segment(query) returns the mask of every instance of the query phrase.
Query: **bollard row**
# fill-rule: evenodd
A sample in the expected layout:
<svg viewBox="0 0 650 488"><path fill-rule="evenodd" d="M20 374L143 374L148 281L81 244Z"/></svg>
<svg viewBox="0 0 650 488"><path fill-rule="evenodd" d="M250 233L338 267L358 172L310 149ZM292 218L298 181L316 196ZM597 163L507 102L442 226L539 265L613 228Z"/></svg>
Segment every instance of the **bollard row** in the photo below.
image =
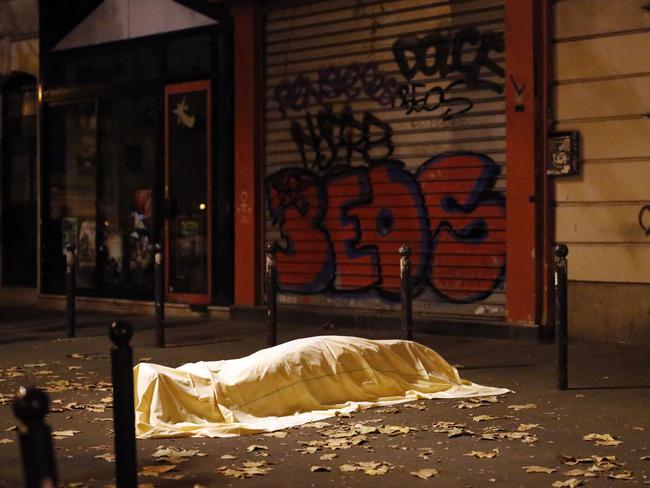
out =
<svg viewBox="0 0 650 488"><path fill-rule="evenodd" d="M566 390L568 386L568 270L567 261L568 249L566 245L560 244L554 247L554 284L555 306L555 338L557 350L557 364L558 372L557 385L559 390Z"/></svg>
<svg viewBox="0 0 650 488"><path fill-rule="evenodd" d="M276 256L278 247L276 242L268 242L266 246L265 277L266 325L267 348L277 345L277 265ZM399 248L400 260L400 295L402 318L402 338L405 340L413 340L412 299L411 256L411 250L409 246L404 245Z"/></svg>
<svg viewBox="0 0 650 488"><path fill-rule="evenodd" d="M71 338L75 337L76 331L76 306L75 302L76 286L76 266L75 245L70 243L66 245L65 262L66 292L66 307L67 329L67 337Z"/></svg>
<svg viewBox="0 0 650 488"><path fill-rule="evenodd" d="M155 289L154 294L155 320L156 342L158 347L165 348L165 342L164 317L165 300L164 277L163 247L160 243L156 243L154 247L154 273Z"/></svg>
<svg viewBox="0 0 650 488"><path fill-rule="evenodd" d="M413 337L412 308L412 294L411 271L411 250L408 245L404 245L399 248L400 260L400 295L402 318L402 339L412 341Z"/></svg>
<svg viewBox="0 0 650 488"><path fill-rule="evenodd" d="M129 343L133 335L133 328L128 322L118 321L110 325L109 336L113 343L111 354L113 393L115 449L115 470L116 488L137 488L137 463L136 452L132 347ZM58 476L50 427L44 422L49 408L49 398L45 392L37 388L29 388L21 387L13 402L13 410L23 425L19 430L19 440L26 488L54 488L58 486Z"/></svg>
<svg viewBox="0 0 650 488"><path fill-rule="evenodd" d="M137 467L135 429L133 368L132 349L129 343L133 335L132 325L125 321L117 321L110 325L109 336L113 344L111 351L112 381L113 389L114 427L116 488L137 488Z"/></svg>
<svg viewBox="0 0 650 488"><path fill-rule="evenodd" d="M277 243L266 243L265 287L266 293L266 305L267 347L271 347L277 345L277 272L276 261Z"/></svg>
<svg viewBox="0 0 650 488"><path fill-rule="evenodd" d="M23 427L19 430L19 440L25 484L25 488L54 488L58 486L58 477L50 428L44 421L49 409L49 398L45 392L37 388L32 387L28 388L21 387L13 403L13 410L16 416L23 423Z"/></svg>

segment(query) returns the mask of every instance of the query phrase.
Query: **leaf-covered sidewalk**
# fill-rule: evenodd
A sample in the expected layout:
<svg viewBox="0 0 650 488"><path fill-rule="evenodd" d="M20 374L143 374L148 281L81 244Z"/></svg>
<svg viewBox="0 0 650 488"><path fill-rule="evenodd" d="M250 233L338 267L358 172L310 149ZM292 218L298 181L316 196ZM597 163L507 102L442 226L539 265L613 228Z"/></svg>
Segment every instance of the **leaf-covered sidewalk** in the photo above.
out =
<svg viewBox="0 0 650 488"><path fill-rule="evenodd" d="M140 480L143 486L268 487L372 486L393 487L401 485L459 487L514 487L637 486L650 485L650 380L646 379L648 349L608 345L571 344L569 391L560 392L555 389L554 347L548 344L417 335L415 339L435 349L459 369L462 376L483 384L511 388L515 394L477 399L420 401L364 411L274 433L223 439L163 439L138 441ZM48 421L54 433L59 475L64 486L104 487L113 484L112 405L109 363L108 317L90 316L80 318L79 338L62 340L64 320L60 314L43 312L43 317L0 319L3 340L0 345L0 455L3 462L0 486L14 487L22 484L15 419L9 406L18 385L36 385L47 390L52 402ZM135 319L134 359L174 366L190 361L223 359L244 356L263 346L264 332L262 325L224 322L176 321L168 330L170 348L155 349L150 317ZM322 328L315 326L281 328L280 341L316 334L349 334L387 338L390 332Z"/></svg>

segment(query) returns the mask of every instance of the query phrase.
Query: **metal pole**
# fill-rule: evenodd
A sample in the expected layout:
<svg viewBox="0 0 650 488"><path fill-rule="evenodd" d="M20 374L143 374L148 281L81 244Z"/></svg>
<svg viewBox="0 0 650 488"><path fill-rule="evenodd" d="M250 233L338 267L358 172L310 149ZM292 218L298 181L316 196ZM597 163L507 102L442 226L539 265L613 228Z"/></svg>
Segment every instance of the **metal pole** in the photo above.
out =
<svg viewBox="0 0 650 488"><path fill-rule="evenodd" d="M555 264L554 279L555 303L555 331L557 351L558 367L558 376L557 381L558 389L562 390L566 390L568 386L568 288L567 283L568 279L567 266L567 261L568 249L566 245L560 244L554 247L554 260Z"/></svg>
<svg viewBox="0 0 650 488"><path fill-rule="evenodd" d="M125 321L116 321L109 327L109 336L114 345L111 350L113 394L114 422L116 488L137 488L137 467L135 429L134 396L133 369L132 349L129 343L133 335L133 330L131 324Z"/></svg>
<svg viewBox="0 0 650 488"><path fill-rule="evenodd" d="M402 317L402 338L409 341L413 340L412 307L412 294L411 271L411 250L408 245L404 245L399 248L400 260L400 293Z"/></svg>
<svg viewBox="0 0 650 488"><path fill-rule="evenodd" d="M67 337L75 337L76 329L76 309L75 304L76 282L76 270L75 245L71 243L66 245L66 296L67 304L66 308L67 326Z"/></svg>
<svg viewBox="0 0 650 488"><path fill-rule="evenodd" d="M161 243L156 243L154 247L154 269L155 291L154 304L155 302L155 326L157 347L165 348L164 312L165 305L164 301L165 297L164 282L163 249Z"/></svg>
<svg viewBox="0 0 650 488"><path fill-rule="evenodd" d="M266 287L267 323L267 346L270 347L277 345L277 279L276 256L277 247L276 243L266 243L266 271L265 275L266 281Z"/></svg>
<svg viewBox="0 0 650 488"><path fill-rule="evenodd" d="M58 478L50 427L45 423L44 419L48 412L49 404L49 398L45 392L33 387L27 388L21 386L13 402L13 409L15 414L23 423L25 427L19 430L19 440L26 488L54 488L58 486Z"/></svg>

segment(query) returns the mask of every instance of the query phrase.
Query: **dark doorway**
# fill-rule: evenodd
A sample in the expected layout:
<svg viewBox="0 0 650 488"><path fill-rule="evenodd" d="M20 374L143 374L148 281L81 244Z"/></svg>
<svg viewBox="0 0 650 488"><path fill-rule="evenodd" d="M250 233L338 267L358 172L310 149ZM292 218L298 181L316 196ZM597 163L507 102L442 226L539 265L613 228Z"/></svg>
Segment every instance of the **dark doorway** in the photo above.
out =
<svg viewBox="0 0 650 488"><path fill-rule="evenodd" d="M2 169L1 215L2 219L2 285L7 286L17 286L36 287L36 197L35 193L36 143L36 128L37 124L36 109L36 81L33 76L21 73L14 73L5 79L0 88L2 97L1 165Z"/></svg>

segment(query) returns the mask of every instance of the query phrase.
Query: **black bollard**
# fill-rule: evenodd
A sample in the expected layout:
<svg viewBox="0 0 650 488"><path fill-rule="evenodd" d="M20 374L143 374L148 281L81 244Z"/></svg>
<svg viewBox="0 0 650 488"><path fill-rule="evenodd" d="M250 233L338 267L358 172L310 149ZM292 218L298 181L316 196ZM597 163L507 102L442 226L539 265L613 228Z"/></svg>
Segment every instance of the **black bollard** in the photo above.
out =
<svg viewBox="0 0 650 488"><path fill-rule="evenodd" d="M271 347L277 345L277 278L276 259L277 243L266 243L266 271L265 275L267 316L267 347Z"/></svg>
<svg viewBox="0 0 650 488"><path fill-rule="evenodd" d="M165 300L164 279L163 250L161 243L156 243L154 247L154 269L155 291L154 304L155 302L155 325L157 346L163 348L165 347L164 314Z"/></svg>
<svg viewBox="0 0 650 488"><path fill-rule="evenodd" d="M76 266L75 245L71 243L66 245L66 293L67 305L66 309L67 323L67 337L71 338L75 337L76 329L76 312L75 308L76 278Z"/></svg>
<svg viewBox="0 0 650 488"><path fill-rule="evenodd" d="M558 371L557 385L559 390L566 390L568 386L568 285L567 287L568 276L567 261L568 249L566 245L561 244L554 246L554 260L555 264L554 277L555 309L555 337L557 349Z"/></svg>
<svg viewBox="0 0 650 488"><path fill-rule="evenodd" d="M134 398L133 367L132 350L129 343L133 335L133 330L131 324L125 321L116 321L109 327L109 336L114 345L111 350L114 421L116 488L137 488L137 467L135 429Z"/></svg>
<svg viewBox="0 0 650 488"><path fill-rule="evenodd" d="M413 340L412 307L412 294L411 271L411 250L408 245L404 245L399 248L400 260L400 294L402 317L402 338L405 340Z"/></svg>
<svg viewBox="0 0 650 488"><path fill-rule="evenodd" d="M26 488L54 488L58 486L58 478L50 427L43 421L48 412L49 398L45 392L35 387L26 388L21 386L13 403L13 411L25 426L19 429L19 440Z"/></svg>

